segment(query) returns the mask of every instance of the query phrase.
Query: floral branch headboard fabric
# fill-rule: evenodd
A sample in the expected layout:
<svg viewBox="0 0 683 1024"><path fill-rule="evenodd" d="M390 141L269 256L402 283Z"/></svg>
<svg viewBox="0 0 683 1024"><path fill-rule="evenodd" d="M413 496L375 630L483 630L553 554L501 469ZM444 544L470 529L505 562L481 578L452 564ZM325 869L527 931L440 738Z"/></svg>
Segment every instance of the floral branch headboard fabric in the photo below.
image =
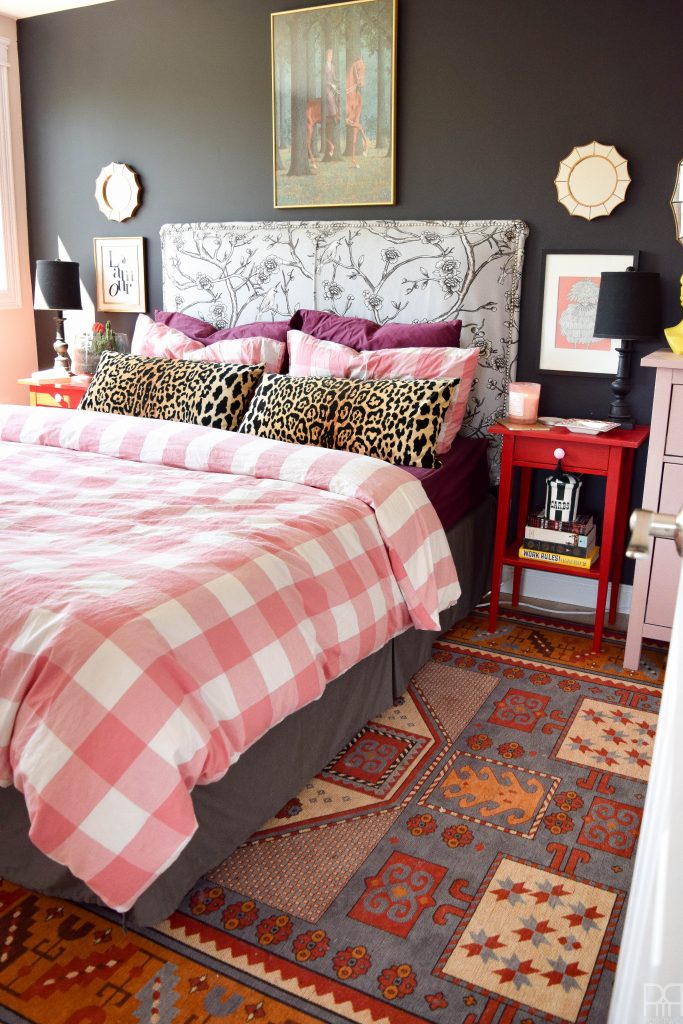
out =
<svg viewBox="0 0 683 1024"><path fill-rule="evenodd" d="M461 433L465 436L486 436L486 427L506 411L508 380L514 379L517 356L522 265L527 226L519 220L493 221L414 221L372 220L358 221L253 222L168 224L161 228L164 309L189 313L222 328L262 320L288 320L297 308L312 308L372 319L380 323L463 320L461 345L480 348L479 366ZM490 463L492 481L498 482L499 438L491 438Z"/></svg>

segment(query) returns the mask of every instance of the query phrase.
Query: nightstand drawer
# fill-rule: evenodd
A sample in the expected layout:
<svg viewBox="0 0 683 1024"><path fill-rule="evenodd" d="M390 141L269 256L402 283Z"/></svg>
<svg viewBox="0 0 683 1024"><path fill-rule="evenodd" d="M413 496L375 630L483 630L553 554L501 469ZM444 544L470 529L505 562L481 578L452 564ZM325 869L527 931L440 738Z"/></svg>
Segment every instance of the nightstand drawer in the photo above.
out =
<svg viewBox="0 0 683 1024"><path fill-rule="evenodd" d="M672 385L671 402L665 448L665 455L683 456L683 384Z"/></svg>
<svg viewBox="0 0 683 1024"><path fill-rule="evenodd" d="M525 464L542 468L553 469L558 461L553 452L559 447L565 452L562 462L563 469L568 472L606 472L608 466L610 450L609 446L572 441L569 434L566 440L533 438L519 437L515 439L514 458L516 464Z"/></svg>
<svg viewBox="0 0 683 1024"><path fill-rule="evenodd" d="M73 391L61 391L56 389L53 391L37 390L33 392L35 399L35 405L40 406L58 407L60 408L73 409L77 408L82 396L81 392L74 393Z"/></svg>

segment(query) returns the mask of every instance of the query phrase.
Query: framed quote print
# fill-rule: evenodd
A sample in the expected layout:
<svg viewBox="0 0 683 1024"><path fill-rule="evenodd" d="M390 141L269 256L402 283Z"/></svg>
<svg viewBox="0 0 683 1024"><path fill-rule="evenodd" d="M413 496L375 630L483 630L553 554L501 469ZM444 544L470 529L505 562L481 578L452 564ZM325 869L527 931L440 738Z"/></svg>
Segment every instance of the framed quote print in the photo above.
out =
<svg viewBox="0 0 683 1024"><path fill-rule="evenodd" d="M144 312L146 308L146 291L144 257L144 237L101 237L93 239L96 280L96 310L104 312Z"/></svg>
<svg viewBox="0 0 683 1024"><path fill-rule="evenodd" d="M545 372L615 376L619 357L616 352L620 339L598 338L593 336L601 274L605 271L624 271L631 267L638 269L638 251L547 251L543 252L543 282L541 292L541 333L539 369Z"/></svg>

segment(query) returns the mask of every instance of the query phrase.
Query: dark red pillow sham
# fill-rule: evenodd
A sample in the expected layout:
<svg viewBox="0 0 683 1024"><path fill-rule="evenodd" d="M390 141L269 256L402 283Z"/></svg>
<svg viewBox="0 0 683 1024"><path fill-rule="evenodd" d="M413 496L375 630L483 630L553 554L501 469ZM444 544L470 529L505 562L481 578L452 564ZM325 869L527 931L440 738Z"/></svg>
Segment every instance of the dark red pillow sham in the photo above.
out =
<svg viewBox="0 0 683 1024"><path fill-rule="evenodd" d="M205 345L222 340L249 337L264 337L286 342L289 325L289 321L266 321L240 325L236 327L216 329L214 325L180 312L155 311L155 320L179 331L189 338L199 341Z"/></svg>
<svg viewBox="0 0 683 1024"><path fill-rule="evenodd" d="M305 309L296 311L289 323L290 328L302 331L318 339L331 341L346 345L358 351L414 347L459 347L462 322L457 320L440 323L411 324L393 323L381 325L367 319L341 316L327 312Z"/></svg>

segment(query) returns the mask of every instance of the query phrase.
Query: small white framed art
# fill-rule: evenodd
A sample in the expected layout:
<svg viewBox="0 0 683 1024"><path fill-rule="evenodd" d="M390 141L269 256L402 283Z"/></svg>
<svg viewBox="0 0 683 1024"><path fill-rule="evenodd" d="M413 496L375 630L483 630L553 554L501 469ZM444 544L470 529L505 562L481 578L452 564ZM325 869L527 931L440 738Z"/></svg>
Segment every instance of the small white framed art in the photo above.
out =
<svg viewBox="0 0 683 1024"><path fill-rule="evenodd" d="M144 312L146 308L146 292L144 255L144 237L98 237L93 239L96 280L96 310L104 312Z"/></svg>

